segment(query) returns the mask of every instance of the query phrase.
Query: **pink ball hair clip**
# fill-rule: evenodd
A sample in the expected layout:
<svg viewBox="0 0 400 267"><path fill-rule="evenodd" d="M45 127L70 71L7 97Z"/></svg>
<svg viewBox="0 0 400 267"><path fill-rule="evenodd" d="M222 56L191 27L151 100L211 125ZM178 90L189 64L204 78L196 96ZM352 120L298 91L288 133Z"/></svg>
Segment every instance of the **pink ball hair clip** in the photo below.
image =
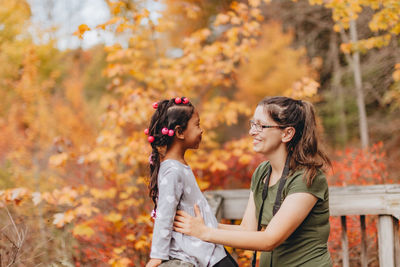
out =
<svg viewBox="0 0 400 267"><path fill-rule="evenodd" d="M151 217L152 219L156 219L156 211L153 209L151 212Z"/></svg>
<svg viewBox="0 0 400 267"><path fill-rule="evenodd" d="M167 129L169 128L164 127L161 131L163 135L167 135L169 130Z"/></svg>
<svg viewBox="0 0 400 267"><path fill-rule="evenodd" d="M189 99L185 97L181 98L180 97L176 97L174 101L176 104L182 104L180 103L187 104L189 103Z"/></svg>
<svg viewBox="0 0 400 267"><path fill-rule="evenodd" d="M180 97L176 97L175 99L175 103L178 104L179 104L183 101L182 100Z"/></svg>
<svg viewBox="0 0 400 267"><path fill-rule="evenodd" d="M163 135L173 136L174 134L174 130L166 128L167 127L164 127L161 132L162 132Z"/></svg>

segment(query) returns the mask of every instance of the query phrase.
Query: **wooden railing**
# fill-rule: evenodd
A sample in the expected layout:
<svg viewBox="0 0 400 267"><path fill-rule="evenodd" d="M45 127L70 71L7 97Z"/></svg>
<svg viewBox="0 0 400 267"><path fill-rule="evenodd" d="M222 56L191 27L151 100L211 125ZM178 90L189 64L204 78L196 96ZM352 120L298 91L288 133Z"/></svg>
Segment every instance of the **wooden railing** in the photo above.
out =
<svg viewBox="0 0 400 267"><path fill-rule="evenodd" d="M356 215L360 216L361 250L360 258L362 267L368 266L367 255L367 242L365 220L365 215L378 215L378 221L377 230L378 234L379 262L381 267L400 267L400 251L399 230L400 208L400 185L376 185L372 186L329 187L330 216L340 216L342 229L341 237L342 243L342 266L348 267L350 261L346 222L346 216L351 215ZM236 190L225 190L207 191L205 194L218 219L226 219L235 220L242 219L243 214L246 207L249 195L249 190L245 189L238 189Z"/></svg>

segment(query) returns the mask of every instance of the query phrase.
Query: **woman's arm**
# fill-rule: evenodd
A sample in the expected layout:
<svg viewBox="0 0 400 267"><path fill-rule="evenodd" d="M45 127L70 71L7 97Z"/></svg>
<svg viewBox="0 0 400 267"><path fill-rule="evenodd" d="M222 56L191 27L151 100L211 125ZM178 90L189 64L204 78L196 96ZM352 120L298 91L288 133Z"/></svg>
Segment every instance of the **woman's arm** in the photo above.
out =
<svg viewBox="0 0 400 267"><path fill-rule="evenodd" d="M155 267L159 266L162 262L162 260L160 259L150 259L146 265L146 267Z"/></svg>
<svg viewBox="0 0 400 267"><path fill-rule="evenodd" d="M195 207L196 218L182 211L178 211L175 218L174 227L175 231L194 236L208 242L216 243L232 247L246 249L250 250L269 251L278 246L290 236L294 231L303 221L309 213L317 201L316 197L308 193L294 193L285 198L280 209L272 219L264 232L257 232L256 229L248 231L236 231L221 229L210 228L205 226L198 207Z"/></svg>
<svg viewBox="0 0 400 267"><path fill-rule="evenodd" d="M256 209L255 206L254 201L253 192L250 191L250 193L246 209L242 220L240 225L220 224L218 225L218 229L232 230L239 231L256 231L257 229Z"/></svg>

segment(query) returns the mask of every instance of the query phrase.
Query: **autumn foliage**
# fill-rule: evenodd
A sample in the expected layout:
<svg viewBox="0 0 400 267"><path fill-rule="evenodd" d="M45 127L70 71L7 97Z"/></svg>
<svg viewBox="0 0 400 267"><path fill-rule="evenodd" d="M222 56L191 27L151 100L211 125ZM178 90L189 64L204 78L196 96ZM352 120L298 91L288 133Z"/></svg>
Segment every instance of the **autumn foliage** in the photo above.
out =
<svg viewBox="0 0 400 267"><path fill-rule="evenodd" d="M7 249L14 252L20 250L31 257L18 256L14 259L21 267L43 263L71 266L143 266L148 259L153 223L149 215L153 205L148 196L148 156L151 151L143 131L148 125L149 119L154 111L150 104L161 99L185 95L199 109L204 136L200 149L188 152L187 157L202 190L227 188L248 188L252 172L263 159L252 151L251 142L247 135L247 122L257 101L266 95L280 94L314 101L320 99L318 92L318 70L323 63L321 58L308 59L306 49L291 47L294 36L292 31L283 32L279 22L266 22L262 12L269 2L253 0L241 2L229 1L218 11L203 12L201 1L166 1L167 6L155 20L143 1L106 1L111 15L109 20L97 26L80 25L74 34L85 39L85 33L95 28L112 33L120 43L84 51L58 51L52 43L39 45L23 34L30 15L28 5L24 0L1 1L0 18L8 23L4 35L0 40L0 69L0 96L6 104L0 107L0 179L0 207L9 207L10 213L1 218L15 219L15 229L30 228L32 234L26 236L24 248L8 243ZM382 143L378 143L367 150L348 148L336 152L328 183L335 186L362 185L396 182L388 175ZM309 1L332 9L337 29L347 30L348 10L341 13L344 2L358 15L359 8L373 4L352 5L349 1ZM329 245L334 262L340 264L339 222L333 217ZM390 32L391 36L397 34L398 20L385 27L383 17L377 13L369 27ZM241 266L249 266L250 251L236 250ZM375 219L367 219L368 230L375 245ZM7 226L2 233L12 240L12 235L21 236L21 232ZM358 44L342 44L343 52L351 52ZM359 236L350 236L350 247L358 245ZM375 41L365 40L368 49L379 46ZM182 18L194 22L184 27L178 23ZM392 12L384 0L382 12ZM203 6L213 6L212 1L204 1ZM349 228L357 227L351 218Z"/></svg>

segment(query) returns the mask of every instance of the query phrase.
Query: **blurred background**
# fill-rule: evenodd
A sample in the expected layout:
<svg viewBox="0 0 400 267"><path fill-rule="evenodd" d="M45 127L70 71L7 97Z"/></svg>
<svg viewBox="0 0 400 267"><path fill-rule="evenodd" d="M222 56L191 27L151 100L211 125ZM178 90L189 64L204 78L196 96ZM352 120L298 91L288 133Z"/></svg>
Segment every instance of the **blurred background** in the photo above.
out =
<svg viewBox="0 0 400 267"><path fill-rule="evenodd" d="M265 96L282 95L313 102L316 108L321 139L333 162L333 169L327 171L329 185L334 186L392 184L400 182L400 119L398 115L400 104L400 6L397 0L366 1L350 0L247 1L175 0L142 1L138 0L0 0L0 266L144 266L148 258L153 222L149 216L153 206L148 194L148 160L151 150L143 131L148 126L153 110L151 104L162 99L185 96L199 109L204 136L200 149L188 152L187 156L202 190L249 188L252 172L264 158L253 153L248 134L248 122L257 103ZM335 267L341 266L340 219L332 217L329 247ZM378 266L375 216L367 217L369 266ZM354 234L349 236L351 266L358 266L360 236ZM249 266L251 252L236 249L235 253L241 266ZM359 222L349 216L348 230L359 229Z"/></svg>

